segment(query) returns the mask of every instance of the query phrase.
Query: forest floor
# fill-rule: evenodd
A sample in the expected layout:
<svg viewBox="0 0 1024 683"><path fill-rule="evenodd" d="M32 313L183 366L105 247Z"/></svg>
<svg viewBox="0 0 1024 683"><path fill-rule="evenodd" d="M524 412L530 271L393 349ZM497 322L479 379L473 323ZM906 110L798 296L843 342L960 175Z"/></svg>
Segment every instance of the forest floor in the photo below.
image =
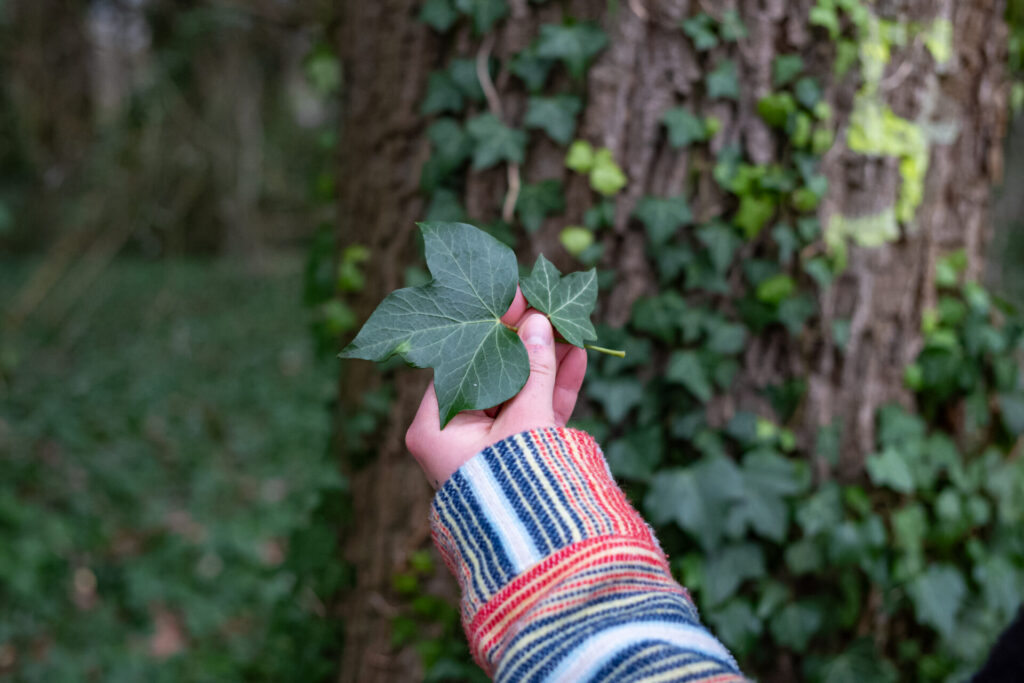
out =
<svg viewBox="0 0 1024 683"><path fill-rule="evenodd" d="M71 305L43 304L16 331L0 329L0 618L0 676L29 681L323 680L333 668L338 635L316 593L329 591L345 580L343 567L335 559L335 530L324 510L344 487L328 452L329 404L335 388L335 360L315 357L301 299L301 262L283 257L258 271L222 262L115 260ZM39 264L0 260L0 315Z"/></svg>

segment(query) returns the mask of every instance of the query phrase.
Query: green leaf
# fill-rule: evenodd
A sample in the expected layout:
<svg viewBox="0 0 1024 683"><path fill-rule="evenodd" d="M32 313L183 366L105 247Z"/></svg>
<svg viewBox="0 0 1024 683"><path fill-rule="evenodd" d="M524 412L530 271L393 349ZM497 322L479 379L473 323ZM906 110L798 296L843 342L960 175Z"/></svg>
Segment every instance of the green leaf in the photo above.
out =
<svg viewBox="0 0 1024 683"><path fill-rule="evenodd" d="M507 16L509 10L506 0L455 0L455 5L458 10L472 18L475 30L478 35L482 35L488 33L496 22Z"/></svg>
<svg viewBox="0 0 1024 683"><path fill-rule="evenodd" d="M796 508L796 520L806 535L813 536L840 523L843 516L842 504L839 488L833 481L823 485Z"/></svg>
<svg viewBox="0 0 1024 683"><path fill-rule="evenodd" d="M460 201L458 194L447 188L439 188L433 194L426 212L426 221L431 222L460 222L466 220L467 214Z"/></svg>
<svg viewBox="0 0 1024 683"><path fill-rule="evenodd" d="M825 683L894 683L900 679L895 667L878 652L870 639L863 639L847 647L843 652L828 660L815 680Z"/></svg>
<svg viewBox="0 0 1024 683"><path fill-rule="evenodd" d="M480 102L484 100L485 96L477 73L476 60L455 58L451 61L448 70L452 80L466 98L475 102Z"/></svg>
<svg viewBox="0 0 1024 683"><path fill-rule="evenodd" d="M732 9L724 12L721 19L719 31L723 40L727 42L735 42L747 37L747 28L736 10Z"/></svg>
<svg viewBox="0 0 1024 683"><path fill-rule="evenodd" d="M660 427L653 426L628 432L625 437L612 441L606 451L607 461L612 472L618 477L623 477L639 481L649 481L661 461L663 438Z"/></svg>
<svg viewBox="0 0 1024 683"><path fill-rule="evenodd" d="M775 88L783 88L794 80L804 70L804 61L801 56L794 54L784 54L776 57L773 63L773 84Z"/></svg>
<svg viewBox="0 0 1024 683"><path fill-rule="evenodd" d="M823 555L815 540L811 538L803 538L798 541L787 544L784 555L787 566L794 574L798 575L818 572L823 565L824 560Z"/></svg>
<svg viewBox="0 0 1024 683"><path fill-rule="evenodd" d="M474 170L483 170L503 161L518 163L523 163L527 137L525 132L507 127L493 114L484 113L469 120L466 126L467 131L475 143L472 166Z"/></svg>
<svg viewBox="0 0 1024 683"><path fill-rule="evenodd" d="M679 321L685 317L688 311L686 304L677 292L670 290L657 296L638 299L634 305L632 313L632 323L638 330L649 333L666 343L672 344L677 334Z"/></svg>
<svg viewBox="0 0 1024 683"><path fill-rule="evenodd" d="M588 173L594 168L595 162L595 151L593 147L589 142L582 140L576 140L570 146L565 161L566 167L579 173Z"/></svg>
<svg viewBox="0 0 1024 683"><path fill-rule="evenodd" d="M565 207L564 193L561 181L554 179L547 179L538 183L524 185L521 189L516 204L516 211L525 229L531 233L537 232L548 215L558 214L564 211Z"/></svg>
<svg viewBox="0 0 1024 683"><path fill-rule="evenodd" d="M733 220L736 226L742 229L745 237L749 240L755 239L766 223L774 216L776 208L776 202L771 196L765 195L761 196L750 194L746 194L741 197L740 206Z"/></svg>
<svg viewBox="0 0 1024 683"><path fill-rule="evenodd" d="M809 20L812 25L820 26L828 30L830 38L835 41L838 38L840 33L839 16L834 6L830 5L819 4L811 8L809 15Z"/></svg>
<svg viewBox="0 0 1024 683"><path fill-rule="evenodd" d="M568 226L559 233L559 241L568 252L573 256L578 257L594 244L594 236L592 232L583 227L577 226Z"/></svg>
<svg viewBox="0 0 1024 683"><path fill-rule="evenodd" d="M721 98L739 100L739 86L736 61L732 60L723 60L707 75L706 82L707 96L712 99Z"/></svg>
<svg viewBox="0 0 1024 683"><path fill-rule="evenodd" d="M667 110L662 117L662 123L667 127L670 145L676 148L687 147L694 142L703 141L709 139L709 132L705 120L696 116L684 107L675 107Z"/></svg>
<svg viewBox="0 0 1024 683"><path fill-rule="evenodd" d="M705 566L705 580L702 595L708 606L715 606L732 596L744 580L760 578L765 575L766 570L763 550L759 545L751 543L728 546L709 556Z"/></svg>
<svg viewBox="0 0 1024 683"><path fill-rule="evenodd" d="M757 299L767 304L776 305L791 296L796 291L796 284L792 277L784 273L780 273L766 279L758 284L756 292Z"/></svg>
<svg viewBox="0 0 1024 683"><path fill-rule="evenodd" d="M708 250L708 255L716 273L724 276L732 262L736 251L741 245L741 240L728 225L718 222L712 222L697 229L697 236L700 241Z"/></svg>
<svg viewBox="0 0 1024 683"><path fill-rule="evenodd" d="M784 540L789 524L789 513L784 497L798 494L806 490L808 477L798 465L771 450L761 449L748 454L744 459L742 468L744 496L729 514L729 528L739 530L751 528L761 536L779 542Z"/></svg>
<svg viewBox="0 0 1024 683"><path fill-rule="evenodd" d="M816 80L810 77L802 77L795 85L795 92L796 98L807 110L813 110L822 97L822 92L821 87Z"/></svg>
<svg viewBox="0 0 1024 683"><path fill-rule="evenodd" d="M770 630L776 642L797 652L804 652L810 639L819 629L823 621L822 611L812 603L802 602L786 605L770 622Z"/></svg>
<svg viewBox="0 0 1024 683"><path fill-rule="evenodd" d="M562 60L572 77L580 78L585 74L589 61L605 47L608 41L605 33L597 24L590 22L582 22L570 25L543 24L540 28L540 34L536 44L536 52L539 57Z"/></svg>
<svg viewBox="0 0 1024 683"><path fill-rule="evenodd" d="M954 635L957 625L957 616L967 592L967 587L961 572L952 565L930 565L925 572L913 580L908 587L908 593L914 606L918 622L932 626L946 639Z"/></svg>
<svg viewBox="0 0 1024 683"><path fill-rule="evenodd" d="M459 411L489 408L508 400L521 389L529 375L529 360L520 338L500 321L515 296L518 273L516 257L512 250L473 226L459 223L424 223L420 225L424 237L426 261L434 280L424 286L401 289L389 294L371 315L352 343L341 352L340 357L382 361L396 354L417 367L434 367L434 384L440 408L440 421L442 429Z"/></svg>
<svg viewBox="0 0 1024 683"><path fill-rule="evenodd" d="M701 461L698 465L685 469L681 468L663 469L655 473L644 501L644 508L649 518L654 524L659 525L672 521L698 539L702 547L707 551L715 549L721 541L725 511L740 493L740 475L734 463L723 457L714 457Z"/></svg>
<svg viewBox="0 0 1024 683"><path fill-rule="evenodd" d="M523 81L529 92L536 92L543 89L551 69L555 64L554 60L541 57L537 55L536 46L531 46L517 53L509 63L509 71Z"/></svg>
<svg viewBox="0 0 1024 683"><path fill-rule="evenodd" d="M696 352L676 350L671 354L665 374L666 380L670 382L680 384L690 391L693 395L703 402L709 401L713 394L713 389L709 381L699 357Z"/></svg>
<svg viewBox="0 0 1024 683"><path fill-rule="evenodd" d="M634 210L633 215L644 223L651 244L656 247L662 246L683 226L689 224L692 219L692 213L684 196L672 198L660 198L648 196L639 201Z"/></svg>
<svg viewBox="0 0 1024 683"><path fill-rule="evenodd" d="M682 26L684 33L691 38L694 43L694 47L699 51L704 51L709 50L718 45L719 39L715 32L715 21L712 17L705 13L700 13L682 22Z"/></svg>
<svg viewBox="0 0 1024 683"><path fill-rule="evenodd" d="M747 329L740 323L720 323L710 330L706 345L708 350L718 354L727 355L737 354L745 348L747 340Z"/></svg>
<svg viewBox="0 0 1024 683"><path fill-rule="evenodd" d="M1013 437L1018 437L1024 434L1024 396L1017 394L1003 394L998 397L998 404L1003 424Z"/></svg>
<svg viewBox="0 0 1024 683"><path fill-rule="evenodd" d="M421 113L427 115L444 112L458 113L464 108L464 95L448 71L433 71L428 78L427 93L421 105Z"/></svg>
<svg viewBox="0 0 1024 683"><path fill-rule="evenodd" d="M426 0L421 9L419 16L420 21L429 25L436 31L440 33L444 33L448 31L458 18L458 14L452 5L451 0Z"/></svg>
<svg viewBox="0 0 1024 683"><path fill-rule="evenodd" d="M759 100L757 106L758 113L765 122L772 126L779 128L785 127L790 117L796 110L796 103L793 96L788 93L775 93L767 95Z"/></svg>
<svg viewBox="0 0 1024 683"><path fill-rule="evenodd" d="M543 97L535 96L530 98L527 112L524 121L524 126L529 129L541 129L554 141L563 145L568 145L574 136L576 127L576 118L582 108L581 98L571 95L557 95L552 97Z"/></svg>
<svg viewBox="0 0 1024 683"><path fill-rule="evenodd" d="M601 404L609 421L616 424L622 421L632 409L639 405L644 395L644 385L634 378L629 376L610 379L598 377L588 379L585 385L588 396L595 401Z"/></svg>
<svg viewBox="0 0 1024 683"><path fill-rule="evenodd" d="M562 276L557 268L541 254L537 260L530 276L520 280L520 286L525 297L532 307L548 315L552 323L565 340L578 347L582 347L585 341L596 339L596 332L590 320L590 316L596 304L597 296L596 269Z"/></svg>
<svg viewBox="0 0 1024 683"><path fill-rule="evenodd" d="M610 150L606 148L600 148L594 156L594 162L589 177L590 186L596 191L605 196L615 195L627 184L628 180L625 174L614 160Z"/></svg>
<svg viewBox="0 0 1024 683"><path fill-rule="evenodd" d="M719 608L708 612L706 617L713 627L716 635L728 646L735 651L742 654L749 651L755 645L757 637L762 633L763 626L759 618L753 611L749 603L744 600L734 600Z"/></svg>
<svg viewBox="0 0 1024 683"><path fill-rule="evenodd" d="M881 454L869 456L866 462L866 467L871 481L878 486L885 486L899 492L911 494L915 489L914 477L905 455L902 451L892 448L886 448Z"/></svg>

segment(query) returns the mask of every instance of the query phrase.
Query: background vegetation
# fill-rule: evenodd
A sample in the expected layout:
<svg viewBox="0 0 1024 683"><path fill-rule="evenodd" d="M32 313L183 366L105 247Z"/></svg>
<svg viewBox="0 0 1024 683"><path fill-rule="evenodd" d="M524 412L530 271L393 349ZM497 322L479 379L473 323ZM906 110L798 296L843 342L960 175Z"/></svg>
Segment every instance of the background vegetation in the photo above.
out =
<svg viewBox="0 0 1024 683"><path fill-rule="evenodd" d="M368 519L356 493L370 490L361 477L386 477L380 446L408 410L409 375L396 366L339 369L332 355L357 325L385 272L392 282L415 283L424 277L409 220L395 218L391 204L428 219L470 219L524 251L542 249L572 268L600 267L604 323L601 342L628 349L626 360L593 358L578 425L595 433L632 498L656 526L680 580L693 591L708 624L741 657L746 670L769 680L960 680L975 667L1024 597L1024 130L1010 129L1004 190L997 190L996 226L984 272L963 248L945 248L931 269L911 359L897 371L906 399L873 413L871 445L853 461L838 423L801 434L808 378L789 368L741 404L748 346L806 347L822 303L863 249L894 238L877 224L840 225L838 236L818 219L828 196L826 155L851 127L862 131L860 153L897 160L896 232L924 203L927 154L912 127L893 114L866 126L841 109L912 57L930 70L946 62L952 40L941 29L885 14L885 3L819 0L807 5L812 38L803 49L773 53L769 90L750 102L738 53L751 32L742 12L705 12L698 2L672 24L672 39L692 49L697 69L692 96L656 112L660 153L692 156L691 192L632 191L631 159L618 156L585 124L594 93L588 74L615 48L615 31L573 10L587 3L530 1L537 29L510 50L501 31L518 20L505 0L426 0L413 11L416 42L439 47L438 58L394 67L418 87L412 114L372 156L346 157L353 138L371 131L342 129L341 101L353 112L364 96L359 65L346 52L352 30L372 37L374 26L346 26L353 4L229 0L5 0L0 2L0 676L20 680L363 680L349 662L362 663L374 648L341 651L345 633L356 641L374 644L383 641L406 679L480 680L468 656L448 582L421 529L405 519ZM410 193L361 209L403 225L377 236L359 219L361 197L345 188L352 174L377 177L371 161L398 158ZM1012 83L1006 105L1018 114L1024 104L1024 1L1007 2ZM751 104L749 125L764 126L771 144L770 164L740 143L731 109ZM626 302L620 264L638 253L654 285ZM843 314L828 320L827 341L838 359L857 324ZM372 63L382 91L405 93L388 80L390 63ZM361 576L383 575L382 591L351 590ZM373 617L385 626L378 640L358 641ZM405 130L422 127L411 153L397 142ZM504 188L514 169L521 186L510 204ZM556 171L530 176L531 160ZM630 12L637 2L598 3ZM376 557L400 547L398 562Z"/></svg>

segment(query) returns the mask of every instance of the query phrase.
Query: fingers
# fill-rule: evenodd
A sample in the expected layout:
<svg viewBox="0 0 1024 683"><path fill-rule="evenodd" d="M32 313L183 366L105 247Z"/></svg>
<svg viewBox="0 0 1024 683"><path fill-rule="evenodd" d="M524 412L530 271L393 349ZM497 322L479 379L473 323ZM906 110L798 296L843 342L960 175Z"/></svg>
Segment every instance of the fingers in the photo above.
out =
<svg viewBox="0 0 1024 683"><path fill-rule="evenodd" d="M587 366L587 354L585 349L573 346L568 346L568 350L563 359L559 362L555 383L553 399L553 409L556 426L564 427L570 418L576 403L584 379Z"/></svg>
<svg viewBox="0 0 1024 683"><path fill-rule="evenodd" d="M553 329L546 317L540 313L527 316L519 327L519 335L525 346L530 360L530 374L524 387L515 397L508 402L496 420L495 428L510 434L520 431L554 424L553 399L557 368Z"/></svg>
<svg viewBox="0 0 1024 683"><path fill-rule="evenodd" d="M405 435L406 448L418 459L430 440L440 432L440 426L439 407L433 382L431 382L426 389L416 414Z"/></svg>
<svg viewBox="0 0 1024 683"><path fill-rule="evenodd" d="M508 310L501 318L502 322L511 325L516 325L523 316L527 309L527 303L523 294L517 284L516 294Z"/></svg>

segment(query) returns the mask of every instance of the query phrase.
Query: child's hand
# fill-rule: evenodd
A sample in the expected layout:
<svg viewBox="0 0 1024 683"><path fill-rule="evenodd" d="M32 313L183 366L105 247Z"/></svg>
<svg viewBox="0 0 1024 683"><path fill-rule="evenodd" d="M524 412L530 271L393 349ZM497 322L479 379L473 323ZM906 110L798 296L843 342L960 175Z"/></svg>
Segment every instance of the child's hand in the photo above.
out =
<svg viewBox="0 0 1024 683"><path fill-rule="evenodd" d="M555 345L553 328L546 317L528 308L524 298L518 290L514 301L502 320L519 328L519 334L528 352L531 370L526 384L518 394L501 406L485 411L465 411L455 416L444 429L440 430L439 409L433 383L428 386L416 415L406 434L406 445L423 469L432 485L437 488L463 464L477 453L495 442L525 430L554 426L565 426L574 408L585 373L587 362L586 350L567 344Z"/></svg>

